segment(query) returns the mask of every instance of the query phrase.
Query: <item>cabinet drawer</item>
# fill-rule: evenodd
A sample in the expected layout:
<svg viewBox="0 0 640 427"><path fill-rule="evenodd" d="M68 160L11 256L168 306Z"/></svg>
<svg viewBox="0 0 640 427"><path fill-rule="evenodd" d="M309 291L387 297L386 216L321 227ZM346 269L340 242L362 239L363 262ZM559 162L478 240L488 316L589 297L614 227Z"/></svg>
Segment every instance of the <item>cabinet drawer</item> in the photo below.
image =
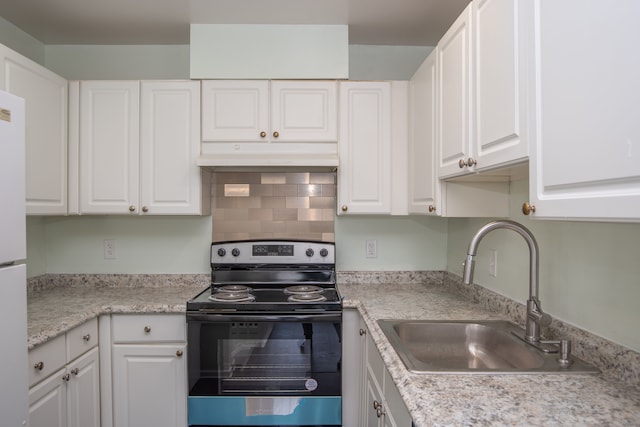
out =
<svg viewBox="0 0 640 427"><path fill-rule="evenodd" d="M112 335L114 343L143 342L182 342L186 341L186 319L184 314L169 315L164 314L160 315L112 315Z"/></svg>
<svg viewBox="0 0 640 427"><path fill-rule="evenodd" d="M84 353L98 344L98 334L97 317L73 329L66 334L66 353L68 362L74 359Z"/></svg>
<svg viewBox="0 0 640 427"><path fill-rule="evenodd" d="M65 356L65 335L63 334L29 351L28 356L29 387L48 377L52 373L64 367L66 361Z"/></svg>

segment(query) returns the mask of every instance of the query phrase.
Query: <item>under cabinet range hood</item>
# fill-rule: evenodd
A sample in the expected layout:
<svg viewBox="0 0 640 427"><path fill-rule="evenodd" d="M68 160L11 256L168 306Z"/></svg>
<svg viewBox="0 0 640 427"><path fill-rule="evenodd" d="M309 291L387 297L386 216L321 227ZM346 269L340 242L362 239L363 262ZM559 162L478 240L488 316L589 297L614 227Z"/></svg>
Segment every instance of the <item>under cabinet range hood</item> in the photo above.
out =
<svg viewBox="0 0 640 427"><path fill-rule="evenodd" d="M197 165L199 166L217 170L231 169L238 170L252 170L257 171L264 170L268 170L272 168L299 168L307 170L332 171L336 169L338 165L338 154L329 150L325 152L320 151L310 152L301 150L297 152L274 150L267 152L260 150L255 151L243 145L235 152L211 154L201 154L197 161ZM266 148L276 148L271 145Z"/></svg>
<svg viewBox="0 0 640 427"><path fill-rule="evenodd" d="M348 25L265 25L191 24L190 39L190 78L195 79L347 79L349 75Z"/></svg>

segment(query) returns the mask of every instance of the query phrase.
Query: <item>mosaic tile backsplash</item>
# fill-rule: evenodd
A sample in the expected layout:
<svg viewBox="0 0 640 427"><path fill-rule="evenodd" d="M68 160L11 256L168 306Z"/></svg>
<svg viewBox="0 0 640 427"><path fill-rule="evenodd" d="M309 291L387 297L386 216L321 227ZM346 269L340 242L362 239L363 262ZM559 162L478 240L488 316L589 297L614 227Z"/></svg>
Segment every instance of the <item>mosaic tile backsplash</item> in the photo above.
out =
<svg viewBox="0 0 640 427"><path fill-rule="evenodd" d="M212 177L212 208L213 232L212 241L271 238L334 241L334 223L336 188L336 173L326 172L213 172Z"/></svg>

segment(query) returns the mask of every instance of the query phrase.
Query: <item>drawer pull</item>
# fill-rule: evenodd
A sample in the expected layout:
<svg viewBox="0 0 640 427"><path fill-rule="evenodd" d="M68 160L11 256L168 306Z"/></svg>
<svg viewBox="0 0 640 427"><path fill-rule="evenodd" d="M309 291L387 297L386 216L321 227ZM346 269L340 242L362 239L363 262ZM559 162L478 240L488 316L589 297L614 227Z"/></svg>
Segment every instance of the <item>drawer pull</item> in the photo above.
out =
<svg viewBox="0 0 640 427"><path fill-rule="evenodd" d="M84 335L82 339L86 342L89 342L91 338L90 334L85 334L87 335Z"/></svg>
<svg viewBox="0 0 640 427"><path fill-rule="evenodd" d="M62 380L67 381L67 383L70 379L70 374L66 373L68 374L64 374L62 378Z"/></svg>
<svg viewBox="0 0 640 427"><path fill-rule="evenodd" d="M176 352L176 356L179 357L183 356L183 351L181 350L177 350Z"/></svg>
<svg viewBox="0 0 640 427"><path fill-rule="evenodd" d="M34 365L34 369L39 370L43 370L44 366L44 363L41 361L39 362Z"/></svg>
<svg viewBox="0 0 640 427"><path fill-rule="evenodd" d="M69 372L75 376L77 376L79 372L79 369L78 368L74 368Z"/></svg>
<svg viewBox="0 0 640 427"><path fill-rule="evenodd" d="M149 326L145 326L144 328L144 332L146 333L150 333L151 332L151 328Z"/></svg>

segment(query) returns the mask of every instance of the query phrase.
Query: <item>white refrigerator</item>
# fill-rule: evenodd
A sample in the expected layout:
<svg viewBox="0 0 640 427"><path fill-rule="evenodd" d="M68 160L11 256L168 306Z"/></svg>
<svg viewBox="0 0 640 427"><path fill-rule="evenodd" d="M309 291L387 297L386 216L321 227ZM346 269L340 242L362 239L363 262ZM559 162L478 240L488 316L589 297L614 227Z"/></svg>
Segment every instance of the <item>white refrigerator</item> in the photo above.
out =
<svg viewBox="0 0 640 427"><path fill-rule="evenodd" d="M2 427L26 426L28 418L27 341L26 269L24 262L26 258L25 177L25 106L22 98L0 91L0 344L0 423Z"/></svg>

